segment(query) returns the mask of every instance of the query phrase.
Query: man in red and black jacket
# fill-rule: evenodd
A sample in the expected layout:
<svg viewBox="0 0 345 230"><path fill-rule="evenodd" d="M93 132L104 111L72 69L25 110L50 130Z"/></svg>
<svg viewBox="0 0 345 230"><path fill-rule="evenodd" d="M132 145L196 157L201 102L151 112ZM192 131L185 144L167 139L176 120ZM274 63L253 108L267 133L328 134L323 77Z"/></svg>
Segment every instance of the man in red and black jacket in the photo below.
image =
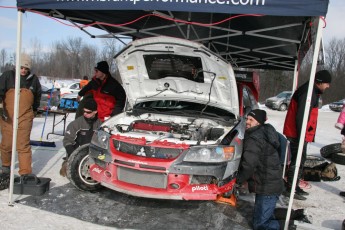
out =
<svg viewBox="0 0 345 230"><path fill-rule="evenodd" d="M125 105L126 99L126 94L123 88L119 82L112 77L109 71L109 64L105 61L97 62L97 66L95 68L95 73L92 79L84 88L79 91L78 96L78 100L83 96L87 94L92 94L94 99L98 106L98 117L102 122L108 118L122 112Z"/></svg>
<svg viewBox="0 0 345 230"><path fill-rule="evenodd" d="M291 190L296 164L299 141L304 141L301 162L299 169L295 194L295 199L305 200L305 195L309 194L299 187L299 181L302 175L303 170L303 166L305 162L307 153L306 154L307 143L314 141L317 126L318 110L319 100L320 96L330 85L332 78L330 73L326 70L321 70L316 73L314 85L312 93L306 132L304 139L300 137L307 96L309 82L307 82L298 88L293 95L287 113L285 120L283 133L290 142L291 154L291 161L290 166L287 172L287 193L291 192Z"/></svg>

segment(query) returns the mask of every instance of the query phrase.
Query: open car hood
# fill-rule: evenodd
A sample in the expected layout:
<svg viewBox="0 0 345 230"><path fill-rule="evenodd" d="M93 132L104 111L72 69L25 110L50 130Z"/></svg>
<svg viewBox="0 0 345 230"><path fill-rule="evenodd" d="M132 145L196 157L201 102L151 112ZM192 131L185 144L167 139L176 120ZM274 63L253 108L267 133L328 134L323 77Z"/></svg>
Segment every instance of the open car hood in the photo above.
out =
<svg viewBox="0 0 345 230"><path fill-rule="evenodd" d="M217 107L228 111L237 116L239 115L239 106L236 82L233 70L230 64L219 56L215 54L201 44L182 39L165 37L154 37L152 38L139 39L132 42L115 57L123 85L126 91L129 104L131 108L136 104L141 102L159 100L168 100L185 101L203 104Z"/></svg>

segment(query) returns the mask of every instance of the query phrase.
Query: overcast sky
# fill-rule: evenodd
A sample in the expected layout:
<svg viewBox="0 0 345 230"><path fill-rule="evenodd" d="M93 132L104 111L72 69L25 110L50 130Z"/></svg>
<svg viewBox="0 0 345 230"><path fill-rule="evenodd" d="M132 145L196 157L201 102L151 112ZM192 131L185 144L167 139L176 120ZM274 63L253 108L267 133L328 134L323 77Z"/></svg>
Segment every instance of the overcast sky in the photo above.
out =
<svg viewBox="0 0 345 230"><path fill-rule="evenodd" d="M23 15L23 33L22 50L29 52L30 44L35 40L40 41L43 46L43 49L48 50L53 42L64 40L69 37L80 37L89 44L93 44L101 47L102 44L101 39L93 39L83 32L78 29L69 27L49 18L32 13L27 13ZM16 0L0 0L0 27L1 35L0 50L5 48L8 53L12 53L15 51L17 27L17 11L13 8L3 8L3 6L9 6L16 7ZM330 0L330 3L326 20L327 24L323 34L326 44L333 37L340 39L345 38L345 28L342 24L344 20L342 17L345 11L345 0ZM92 28L92 32L98 34L104 34L103 32Z"/></svg>

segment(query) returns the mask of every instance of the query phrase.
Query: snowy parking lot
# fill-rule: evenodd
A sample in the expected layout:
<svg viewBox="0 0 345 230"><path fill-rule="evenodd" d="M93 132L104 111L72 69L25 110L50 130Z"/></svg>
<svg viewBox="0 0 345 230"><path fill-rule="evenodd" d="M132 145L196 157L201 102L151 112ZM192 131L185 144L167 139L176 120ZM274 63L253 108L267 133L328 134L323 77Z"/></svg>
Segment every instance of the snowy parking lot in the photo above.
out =
<svg viewBox="0 0 345 230"><path fill-rule="evenodd" d="M237 208L211 201L184 201L158 200L134 197L106 189L94 193L82 192L73 187L66 178L59 176L59 170L65 153L62 144L62 136L56 135L49 135L49 141L53 141L58 145L54 148L33 146L33 172L41 177L48 177L52 179L49 192L41 196L13 195L14 205L9 207L9 199L8 190L0 191L0 219L2 228L7 229L113 229L223 229L250 229L253 195L240 195ZM341 229L341 224L345 217L345 199L339 195L339 191L345 191L345 165L337 165L338 173L341 177L340 181L328 182L310 182L306 189L310 194L306 201L294 201L293 208L298 209L303 208L313 225L308 227L302 224L300 229ZM308 154L320 156L320 147L330 144L341 142L340 130L333 128L339 113L330 111L326 105L320 112L316 141L308 146ZM268 113L268 120L278 131L282 131L284 121L286 113L265 109ZM31 136L31 140L40 140L44 121L44 117L34 118L34 126ZM46 141L46 135L51 131L53 123L53 116L49 115L47 120L43 137ZM54 128L57 133L62 133L63 125L61 123ZM72 112L67 118L67 123L75 119ZM57 116L56 121L61 120L61 116ZM279 206L285 206L281 202Z"/></svg>

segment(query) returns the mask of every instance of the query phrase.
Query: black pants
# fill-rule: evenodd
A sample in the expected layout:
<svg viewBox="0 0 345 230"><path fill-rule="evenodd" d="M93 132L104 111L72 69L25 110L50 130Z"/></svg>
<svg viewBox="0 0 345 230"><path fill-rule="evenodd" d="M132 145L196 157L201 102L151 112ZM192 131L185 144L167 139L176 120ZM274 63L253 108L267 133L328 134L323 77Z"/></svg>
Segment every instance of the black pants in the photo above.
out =
<svg viewBox="0 0 345 230"><path fill-rule="evenodd" d="M292 186L295 168L296 168L296 164L298 151L299 140L294 138L288 138L288 139L290 142L291 160L289 168L287 172L287 189L290 190ZM299 182L302 176L303 171L303 167L306 160L306 158L307 152L306 154L307 146L307 142L304 142L303 147L300 165L298 173L297 182L297 187L299 184Z"/></svg>

